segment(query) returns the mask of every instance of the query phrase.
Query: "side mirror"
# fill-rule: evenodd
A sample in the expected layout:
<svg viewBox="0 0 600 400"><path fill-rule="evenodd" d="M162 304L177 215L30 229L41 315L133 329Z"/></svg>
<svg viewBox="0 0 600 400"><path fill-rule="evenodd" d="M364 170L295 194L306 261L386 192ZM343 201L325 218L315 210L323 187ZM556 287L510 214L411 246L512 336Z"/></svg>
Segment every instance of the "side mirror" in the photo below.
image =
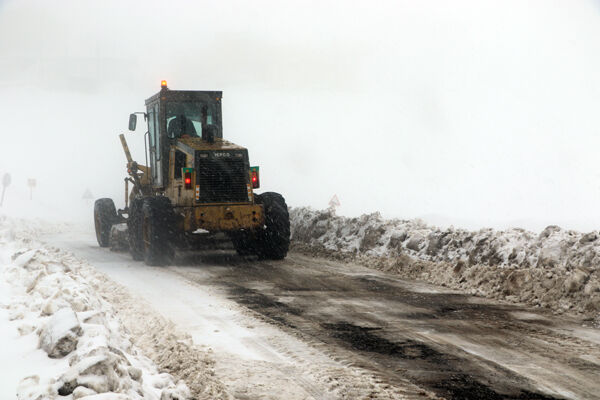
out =
<svg viewBox="0 0 600 400"><path fill-rule="evenodd" d="M137 123L137 115L135 114L130 114L129 119L129 130L131 131L135 131Z"/></svg>

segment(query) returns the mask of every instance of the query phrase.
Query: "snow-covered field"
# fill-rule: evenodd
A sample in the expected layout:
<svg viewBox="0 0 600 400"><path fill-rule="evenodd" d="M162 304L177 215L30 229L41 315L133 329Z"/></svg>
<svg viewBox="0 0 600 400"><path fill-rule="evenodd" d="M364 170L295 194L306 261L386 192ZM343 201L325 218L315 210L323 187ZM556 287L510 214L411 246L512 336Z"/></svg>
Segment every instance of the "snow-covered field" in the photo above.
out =
<svg viewBox="0 0 600 400"><path fill-rule="evenodd" d="M442 229L427 225L419 220L384 220L377 212L356 218L339 217L329 210L317 210L303 207L290 209L292 239L296 249L343 259L357 259L367 265L409 277L465 290L473 294L550 308L558 312L578 312L598 321L600 315L600 232L583 233L562 229L557 226L549 226L539 234L516 228L503 231L488 229L473 231L452 228Z"/></svg>
<svg viewBox="0 0 600 400"><path fill-rule="evenodd" d="M86 399L90 400L135 399L180 400L190 398L190 388L170 374L160 372L156 364L144 355L118 318L113 307L100 292L112 283L85 263L60 250L44 246L36 241L36 235L40 233L39 225L48 229L49 225L0 217L0 333L2 369L0 376L0 398L37 399Z"/></svg>

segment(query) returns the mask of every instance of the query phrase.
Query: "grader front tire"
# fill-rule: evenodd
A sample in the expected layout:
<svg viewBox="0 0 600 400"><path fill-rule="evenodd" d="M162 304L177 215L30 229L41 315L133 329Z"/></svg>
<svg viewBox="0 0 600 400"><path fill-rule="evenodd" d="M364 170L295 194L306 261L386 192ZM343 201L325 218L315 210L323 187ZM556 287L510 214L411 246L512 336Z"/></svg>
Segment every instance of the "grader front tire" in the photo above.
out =
<svg viewBox="0 0 600 400"><path fill-rule="evenodd" d="M110 243L110 233L112 225L118 221L118 217L115 205L112 199L108 198L103 198L95 201L94 208L94 214L95 230L98 243L102 247L109 247Z"/></svg>

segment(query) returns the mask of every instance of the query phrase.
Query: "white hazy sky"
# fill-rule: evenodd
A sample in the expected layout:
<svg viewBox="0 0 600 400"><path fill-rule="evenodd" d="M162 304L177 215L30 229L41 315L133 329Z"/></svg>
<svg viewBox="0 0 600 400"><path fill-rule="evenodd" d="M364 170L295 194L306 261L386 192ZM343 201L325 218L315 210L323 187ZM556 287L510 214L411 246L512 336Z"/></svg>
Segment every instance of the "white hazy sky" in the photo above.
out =
<svg viewBox="0 0 600 400"><path fill-rule="evenodd" d="M583 231L600 228L600 1L553 0L291 1L90 1L0 0L0 173L12 173L5 209L27 211L26 178L37 177L35 204L57 215L73 215L75 209L88 211L80 196L88 186L96 197L114 197L121 203L125 161L116 135L125 132L129 112L143 110L143 100L158 91L161 78L173 89L224 90L224 137L249 148L252 165L260 165L262 188L283 193L290 205L324 208L334 193L341 199L340 214L353 215L380 210L385 217L422 217L430 222L470 227L519 225L536 230L553 223ZM142 131L127 135L137 159L143 161Z"/></svg>

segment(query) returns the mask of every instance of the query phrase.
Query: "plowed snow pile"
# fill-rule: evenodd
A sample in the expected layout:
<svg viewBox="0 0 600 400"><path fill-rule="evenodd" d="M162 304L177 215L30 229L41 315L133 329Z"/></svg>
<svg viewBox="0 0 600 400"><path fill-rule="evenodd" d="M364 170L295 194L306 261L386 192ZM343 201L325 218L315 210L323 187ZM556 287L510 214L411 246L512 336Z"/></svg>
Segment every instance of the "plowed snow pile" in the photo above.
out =
<svg viewBox="0 0 600 400"><path fill-rule="evenodd" d="M584 313L590 318L598 318L600 309L600 232L580 233L549 225L540 235L521 229L499 231L488 229L473 231L451 228L441 229L426 225L421 220L385 220L377 213L351 218L335 216L330 210L319 211L304 207L290 209L293 242L296 249L343 259L354 260L408 277L465 290L474 294L550 308L558 312L570 311Z"/></svg>
<svg viewBox="0 0 600 400"><path fill-rule="evenodd" d="M13 220L0 216L0 339L2 346L0 356L4 377L0 381L0 397L24 399L132 399L181 400L199 396L205 389L196 387L192 394L186 384L177 378L187 377L185 372L193 372L192 384L206 376L207 361L195 357L184 338L177 336L164 321L142 313L139 318L146 317L146 325L136 321L139 326L132 335L126 330L115 309L106 299L112 298L106 288L111 285L106 278L86 264L59 250L45 247L35 241L35 234L40 232L32 222ZM173 365L174 375L166 373L162 360ZM205 398L218 398L220 391L218 386L214 394ZM185 364L184 360L196 362L195 368ZM122 293L120 298L127 304L127 300ZM120 289L116 287L112 290L117 294Z"/></svg>

